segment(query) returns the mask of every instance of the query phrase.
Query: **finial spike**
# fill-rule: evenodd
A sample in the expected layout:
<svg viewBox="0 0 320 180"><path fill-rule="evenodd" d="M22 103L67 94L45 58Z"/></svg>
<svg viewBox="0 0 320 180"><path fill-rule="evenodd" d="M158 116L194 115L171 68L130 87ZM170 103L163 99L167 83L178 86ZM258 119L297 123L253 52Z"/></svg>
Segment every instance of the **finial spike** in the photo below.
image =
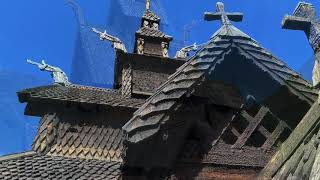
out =
<svg viewBox="0 0 320 180"><path fill-rule="evenodd" d="M146 9L147 11L150 10L151 6L151 2L150 1L152 0L146 0Z"/></svg>
<svg viewBox="0 0 320 180"><path fill-rule="evenodd" d="M220 2L217 2L216 5L216 12L225 12L224 7L224 3Z"/></svg>

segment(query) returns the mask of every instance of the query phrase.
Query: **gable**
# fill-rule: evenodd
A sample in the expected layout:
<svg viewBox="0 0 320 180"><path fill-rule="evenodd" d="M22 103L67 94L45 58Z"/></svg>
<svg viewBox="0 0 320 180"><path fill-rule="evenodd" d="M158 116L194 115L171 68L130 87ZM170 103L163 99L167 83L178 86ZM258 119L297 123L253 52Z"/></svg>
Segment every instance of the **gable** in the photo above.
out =
<svg viewBox="0 0 320 180"><path fill-rule="evenodd" d="M168 117L171 111L178 108L180 105L179 100L183 97L190 96L206 79L208 77L217 70L218 66L224 61L226 56L232 51L232 46L239 48L237 45L237 41L241 42L244 41L249 43L247 44L258 48L256 56L268 56L264 49L263 49L250 38L249 38L240 31L231 26L229 30L225 29L229 27L223 26L217 35L216 35L190 60L179 68L174 74L169 77L169 80L160 87L135 114L131 121L124 126L124 129L130 134L131 131L139 132L138 129L148 125L148 124L159 125L165 123L164 121L169 119ZM316 90L309 84L280 61L274 58L269 54L268 58L252 58L252 61L259 67L273 78L273 80L288 88L292 94L297 96L302 100L310 104L315 100L310 97L315 98ZM138 139L132 139L132 141L139 141L144 138L144 135L140 134ZM268 67L266 62L273 64L275 68ZM152 121L148 121L148 116L154 117ZM299 81L299 86L294 84ZM230 31L233 33L225 34ZM131 126L132 122L136 125ZM244 51L245 53L249 53L248 51Z"/></svg>
<svg viewBox="0 0 320 180"><path fill-rule="evenodd" d="M269 80L278 86L286 88L289 95L298 97L294 100L305 102L310 106L315 99L316 91L311 85L292 70L284 63L273 56L264 49L255 41L232 25L224 25L212 38L209 42L204 45L202 49L197 52L195 56L183 65L173 74L169 77L168 81L158 88L156 92L149 98L143 106L136 111L131 119L123 128L127 134L126 145L131 148L145 146L148 140L151 148L150 139L154 139L159 145L165 143L166 139L162 139L155 138L163 133L162 129L175 120L173 114L185 106L184 102L199 90L199 89L218 69L221 64L227 59L228 55L235 53L234 49L238 50L240 55L245 56L244 60L251 62L257 70L260 70L262 74L265 73ZM185 137L191 121L186 119L184 124L186 129L175 134L172 138L180 141ZM174 151L177 152L180 145L176 145ZM138 157L141 155L135 154L130 154L134 156ZM167 163L172 162L169 157Z"/></svg>

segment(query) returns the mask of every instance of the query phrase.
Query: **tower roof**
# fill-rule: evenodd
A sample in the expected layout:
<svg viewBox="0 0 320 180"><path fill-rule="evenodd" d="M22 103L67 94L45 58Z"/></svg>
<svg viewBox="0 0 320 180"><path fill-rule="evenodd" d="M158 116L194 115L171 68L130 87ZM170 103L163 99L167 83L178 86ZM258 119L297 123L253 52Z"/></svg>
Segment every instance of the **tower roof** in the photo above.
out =
<svg viewBox="0 0 320 180"><path fill-rule="evenodd" d="M141 17L144 19L153 21L160 22L160 17L155 14L155 13L150 10L146 10L143 16Z"/></svg>
<svg viewBox="0 0 320 180"><path fill-rule="evenodd" d="M172 40L172 37L167 35L166 34L159 30L149 28L145 27L143 27L139 29L136 33L138 35L146 37L154 38L158 38Z"/></svg>
<svg viewBox="0 0 320 180"><path fill-rule="evenodd" d="M167 35L160 30L160 23L161 19L154 13L153 13L151 9L151 4L150 0L146 0L146 9L144 14L142 17L141 25L140 29L136 32L135 52L139 54L148 54L154 56L167 57L165 58L169 57L169 44L171 40L172 42L172 37Z"/></svg>

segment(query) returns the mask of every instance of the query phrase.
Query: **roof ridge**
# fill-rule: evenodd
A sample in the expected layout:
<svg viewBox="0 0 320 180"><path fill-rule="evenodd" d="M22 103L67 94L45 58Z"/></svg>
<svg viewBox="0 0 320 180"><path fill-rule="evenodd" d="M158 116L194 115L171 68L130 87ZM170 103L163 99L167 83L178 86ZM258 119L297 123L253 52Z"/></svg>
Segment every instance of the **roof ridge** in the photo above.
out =
<svg viewBox="0 0 320 180"><path fill-rule="evenodd" d="M149 20L156 21L160 21L160 17L153 12L149 9L147 9L144 13L142 17Z"/></svg>
<svg viewBox="0 0 320 180"><path fill-rule="evenodd" d="M261 65L265 68L269 70L272 74L277 76L279 78L291 88L298 92L306 98L309 103L309 104L313 104L313 99L312 99L303 93L304 91L299 90L298 88L291 84L291 83L295 83L293 78L298 78L303 80L305 82L304 87L310 88L308 89L310 90L314 90L313 86L301 76L286 63L282 60L278 58L275 56L265 48L251 38L250 37L249 41L253 41L261 50L256 50L261 52L262 50L267 52L270 57L269 60L262 60L255 57L256 53L244 48L236 42L233 44L245 52L250 56L249 58L253 59L253 60ZM269 63L274 63L276 67L277 66L281 66L277 63L282 63L281 68L284 70L282 71L277 70L277 68L272 68L266 64ZM285 79L282 75L281 77L280 73L285 73L290 76L293 76L289 79ZM318 94L316 91L312 94L316 95ZM278 73L274 72L277 71Z"/></svg>
<svg viewBox="0 0 320 180"><path fill-rule="evenodd" d="M242 31L235 26L231 24L225 24L227 25L222 25L212 36L211 38L213 38L217 36L223 36L236 37L234 38L239 37L237 38L241 37L243 38L252 40L254 42L259 45L258 41L257 41L251 37L247 34Z"/></svg>
<svg viewBox="0 0 320 180"><path fill-rule="evenodd" d="M12 154L1 156L0 157L0 162L3 161L11 160L12 159L16 159L22 157L26 157L31 156L38 153L34 152L35 151L27 151L25 152Z"/></svg>
<svg viewBox="0 0 320 180"><path fill-rule="evenodd" d="M217 54L209 58L204 55L201 55L201 51L206 50L206 45L193 57L193 59L185 63L185 65L175 73L168 80L168 81L158 88L154 95L147 99L146 103L134 113L133 117L123 126L123 130L129 133L129 141L133 142L137 142L147 138L151 136L157 132L157 130L149 131L151 130L143 130L143 127L159 127L163 120L168 119L166 115L156 115L159 113L164 113L170 109L180 107L177 103L179 98L185 95L187 96L193 93L193 92L198 85L197 82L202 81L206 73L208 73L215 66L217 62L222 60L225 54L229 52L231 45L230 41L230 46L229 46L223 50L216 50ZM169 94L175 93L175 98L171 98L166 101L163 100L155 105L152 104L153 99L162 94L165 96L169 96ZM132 135L133 139L130 140L130 133L135 132L141 128L144 132L148 132L150 134L142 136L143 135L138 136ZM186 76L183 77L184 81L174 82L173 80L179 76L182 74ZM147 117L152 118L154 122L150 124L143 120L143 117ZM211 39L207 44L215 43L215 39ZM177 83L184 87L178 89ZM191 63L196 61L197 59L201 63ZM160 109L154 106L161 106ZM211 59L207 61L204 59ZM176 90L178 92L173 92ZM162 108L164 110L160 110Z"/></svg>

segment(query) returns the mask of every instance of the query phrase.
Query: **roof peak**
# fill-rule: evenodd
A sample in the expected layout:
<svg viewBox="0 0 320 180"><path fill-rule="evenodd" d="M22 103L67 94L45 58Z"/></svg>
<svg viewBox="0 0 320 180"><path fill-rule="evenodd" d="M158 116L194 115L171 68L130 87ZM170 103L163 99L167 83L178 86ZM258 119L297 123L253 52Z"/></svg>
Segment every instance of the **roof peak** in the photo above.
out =
<svg viewBox="0 0 320 180"><path fill-rule="evenodd" d="M254 43L259 44L256 40L251 37L236 27L231 24L227 25L224 25L221 27L212 35L211 39L214 38L223 36L223 37L227 36L233 38L249 39L254 42Z"/></svg>
<svg viewBox="0 0 320 180"><path fill-rule="evenodd" d="M158 16L153 12L149 9L147 9L142 17L144 19L152 21L160 22L160 17Z"/></svg>

